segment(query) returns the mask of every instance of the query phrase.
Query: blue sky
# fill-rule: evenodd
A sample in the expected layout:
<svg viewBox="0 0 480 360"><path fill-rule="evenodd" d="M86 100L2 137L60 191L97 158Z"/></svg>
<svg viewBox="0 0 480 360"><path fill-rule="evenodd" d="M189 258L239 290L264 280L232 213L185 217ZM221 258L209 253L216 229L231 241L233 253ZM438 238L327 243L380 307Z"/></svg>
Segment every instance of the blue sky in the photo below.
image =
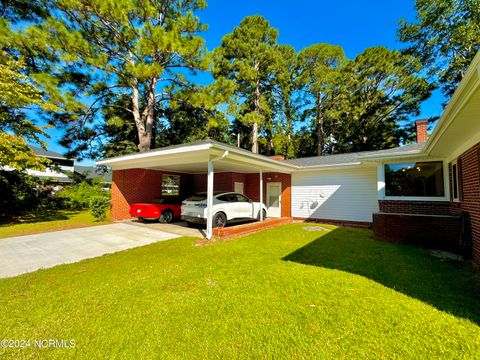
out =
<svg viewBox="0 0 480 360"><path fill-rule="evenodd" d="M207 48L211 50L218 46L223 35L230 32L245 16L258 14L263 16L270 21L271 25L279 30L279 42L293 46L298 50L315 43L325 42L343 47L348 58L353 58L368 47L381 45L393 49L401 48L403 44L399 43L396 37L397 23L401 18L414 19L414 0L340 0L336 1L314 0L298 0L294 1L280 0L209 0L207 8L198 13L203 23L208 24L208 29L203 35L206 40ZM441 114L443 98L437 91L431 98L422 104L420 117L427 117ZM47 141L51 150L61 152L66 150L56 143L59 136L58 130L51 131L52 138ZM207 79L203 77L199 82L203 82ZM91 160L83 163L92 164Z"/></svg>

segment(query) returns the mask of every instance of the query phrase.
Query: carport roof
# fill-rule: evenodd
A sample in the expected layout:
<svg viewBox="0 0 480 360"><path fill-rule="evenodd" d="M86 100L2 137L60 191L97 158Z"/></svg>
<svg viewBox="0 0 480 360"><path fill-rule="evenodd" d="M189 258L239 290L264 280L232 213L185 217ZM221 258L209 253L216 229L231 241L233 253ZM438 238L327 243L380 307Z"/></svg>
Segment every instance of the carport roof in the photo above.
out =
<svg viewBox="0 0 480 360"><path fill-rule="evenodd" d="M247 150L225 144L211 139L197 141L155 149L149 151L105 159L97 162L98 165L103 165L110 166L114 170L134 168L147 168L177 172L194 173L204 173L207 169L207 164L209 160L215 160L215 171L251 172L266 171L273 171L290 173L299 167L298 166L284 161L276 160L270 157L253 153Z"/></svg>

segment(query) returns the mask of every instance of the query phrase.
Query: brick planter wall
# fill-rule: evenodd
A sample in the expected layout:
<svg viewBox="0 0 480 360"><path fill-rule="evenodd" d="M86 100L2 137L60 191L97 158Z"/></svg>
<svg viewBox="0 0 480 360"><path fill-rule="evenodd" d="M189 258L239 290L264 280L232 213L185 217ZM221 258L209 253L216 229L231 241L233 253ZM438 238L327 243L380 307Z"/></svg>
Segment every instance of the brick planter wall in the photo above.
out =
<svg viewBox="0 0 480 360"><path fill-rule="evenodd" d="M460 233L460 218L456 216L442 215L400 214L388 213L375 213L373 216L373 230L375 239L380 240L397 243L402 243L421 246L428 248L460 253L459 245Z"/></svg>
<svg viewBox="0 0 480 360"><path fill-rule="evenodd" d="M379 208L380 212L389 213L421 214L430 215L450 215L450 202L446 201L419 201L397 200L379 200Z"/></svg>

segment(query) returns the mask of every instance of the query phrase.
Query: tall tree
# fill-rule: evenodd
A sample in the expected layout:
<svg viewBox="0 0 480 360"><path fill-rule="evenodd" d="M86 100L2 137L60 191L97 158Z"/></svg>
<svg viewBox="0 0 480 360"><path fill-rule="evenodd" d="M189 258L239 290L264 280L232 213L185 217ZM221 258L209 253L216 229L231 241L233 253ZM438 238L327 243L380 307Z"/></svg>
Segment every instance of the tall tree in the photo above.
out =
<svg viewBox="0 0 480 360"><path fill-rule="evenodd" d="M305 94L305 106L304 117L308 119L312 119L317 135L317 155L324 155L327 151L326 147L327 137L325 130L328 120L326 117L326 109L332 106L334 100L334 92L339 82L339 72L341 68L346 62L344 51L340 46L336 46L321 43L312 45L300 51L298 58L300 72L299 77L299 81ZM328 138L332 139L332 134L328 134Z"/></svg>
<svg viewBox="0 0 480 360"><path fill-rule="evenodd" d="M348 63L342 71L341 86L335 98L335 106L329 110L327 116L336 120L341 128L335 135L335 152L342 152L376 150L394 147L399 145L406 135L401 127L402 123L406 123L410 117L418 115L421 102L430 96L431 87L425 78L416 75L422 69L421 65L411 57L383 47L373 47L366 50L352 61Z"/></svg>
<svg viewBox="0 0 480 360"><path fill-rule="evenodd" d="M70 101L63 114L55 119L59 122L72 118L76 120L69 134L74 135L73 128L83 132L78 138L83 139L88 133L88 125L100 119L101 112L104 106L121 106L133 119L138 138L138 150L143 151L150 150L156 118L155 111L156 107L169 101L176 89L190 86L186 75L188 71L203 70L207 68L208 62L205 56L204 39L197 35L204 27L193 13L207 4L202 0L119 0L115 1L95 0L53 0L48 3L51 7L51 16L42 21L23 27L18 31L23 43L33 51L41 44L42 50L46 49L60 58L55 71L49 73L31 74L46 88L55 88L60 92L67 92ZM125 107L110 100L121 95L126 95L131 99Z"/></svg>
<svg viewBox="0 0 480 360"><path fill-rule="evenodd" d="M401 20L398 34L401 41L406 42L409 46L405 49L406 53L413 55L422 61L433 81L437 82L444 94L448 97L452 95L476 53L480 50L480 0L416 0L415 5L417 14L414 21Z"/></svg>
<svg viewBox="0 0 480 360"><path fill-rule="evenodd" d="M237 117L240 122L251 127L251 150L255 153L259 153L259 130L271 112L266 93L271 93L274 84L276 64L279 58L277 43L278 31L270 26L269 22L261 16L250 16L243 19L238 27L231 33L224 36L220 46L215 50L213 75L217 80L225 78L234 81L236 85L235 94L240 102L237 111Z"/></svg>
<svg viewBox="0 0 480 360"><path fill-rule="evenodd" d="M280 54L277 64L274 93L275 107L274 111L275 119L275 123L272 140L274 153L292 159L295 155L295 148L293 142L293 136L296 123L300 120L299 110L302 105L298 98L298 69L297 54L292 46L288 45L279 45L278 50Z"/></svg>

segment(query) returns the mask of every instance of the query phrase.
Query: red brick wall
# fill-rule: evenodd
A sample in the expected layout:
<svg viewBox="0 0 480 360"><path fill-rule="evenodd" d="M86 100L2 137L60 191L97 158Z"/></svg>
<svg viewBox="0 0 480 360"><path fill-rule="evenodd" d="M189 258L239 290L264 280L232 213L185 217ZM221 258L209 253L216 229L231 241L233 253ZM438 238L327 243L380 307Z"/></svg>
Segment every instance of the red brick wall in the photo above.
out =
<svg viewBox="0 0 480 360"><path fill-rule="evenodd" d="M380 212L391 213L419 214L434 215L450 215L450 202L446 201L417 201L395 200L379 200L379 208Z"/></svg>
<svg viewBox="0 0 480 360"><path fill-rule="evenodd" d="M234 191L234 182L245 182L245 174L236 173L228 172L223 173L214 173L214 191ZM202 192L207 190L207 174L194 174L193 177L193 186L194 192Z"/></svg>
<svg viewBox="0 0 480 360"><path fill-rule="evenodd" d="M469 212L471 219L471 225L473 252L472 254L474 262L480 266L480 144L477 144L461 155L457 160L459 176L459 190L460 202L451 202L451 210L452 214L459 214L462 212ZM450 186L452 186L451 170L450 172Z"/></svg>
<svg viewBox="0 0 480 360"><path fill-rule="evenodd" d="M130 218L129 211L130 204L137 202L147 202L161 194L162 174L173 174L175 173L144 169L130 169L126 170L114 170L112 176L112 182L111 197L112 201L111 212L111 216L112 220L124 220ZM247 174L227 172L223 173L215 173L214 178L214 191L234 191L234 182L243 182L245 195L251 198L255 201L259 201L259 179L258 174ZM264 203L266 198L266 182L282 182L282 217L289 217L290 213L291 183L289 174L273 173L265 173L263 177L264 179ZM197 174L193 175L185 174L177 174L181 176L181 197L186 198L195 192L206 191L207 187L207 178L206 174Z"/></svg>
<svg viewBox="0 0 480 360"><path fill-rule="evenodd" d="M403 214L375 213L373 216L373 230L375 239L391 242L411 244L430 248L459 253L460 225L460 220L458 216L442 215L433 216L414 214Z"/></svg>
<svg viewBox="0 0 480 360"><path fill-rule="evenodd" d="M138 202L147 202L161 194L162 174L175 174L171 172L165 172L147 169L128 169L126 170L113 170L112 175L111 202L111 216L112 220L121 220L130 219L129 210L130 204ZM180 196L185 197L191 195L192 191L192 179L191 175L183 174L177 174L181 176Z"/></svg>
<svg viewBox="0 0 480 360"><path fill-rule="evenodd" d="M234 191L234 182L244 182L244 194L255 201L259 201L259 174L247 174L232 172L227 172L225 173L215 173L214 182L214 187L215 191ZM282 182L282 207L281 212L282 217L290 217L291 209L291 177L289 174L277 173L264 173L263 176L264 183L263 187L264 191L263 198L266 203L266 184L269 182ZM193 175L193 188L195 192L200 191L206 191L207 185L207 178L206 174Z"/></svg>
<svg viewBox="0 0 480 360"><path fill-rule="evenodd" d="M263 173L263 194L264 204L266 201L266 191L268 182L282 182L282 194L281 217L291 217L291 174L275 173ZM259 174L246 174L245 179L245 195L256 201L260 201L259 180Z"/></svg>

